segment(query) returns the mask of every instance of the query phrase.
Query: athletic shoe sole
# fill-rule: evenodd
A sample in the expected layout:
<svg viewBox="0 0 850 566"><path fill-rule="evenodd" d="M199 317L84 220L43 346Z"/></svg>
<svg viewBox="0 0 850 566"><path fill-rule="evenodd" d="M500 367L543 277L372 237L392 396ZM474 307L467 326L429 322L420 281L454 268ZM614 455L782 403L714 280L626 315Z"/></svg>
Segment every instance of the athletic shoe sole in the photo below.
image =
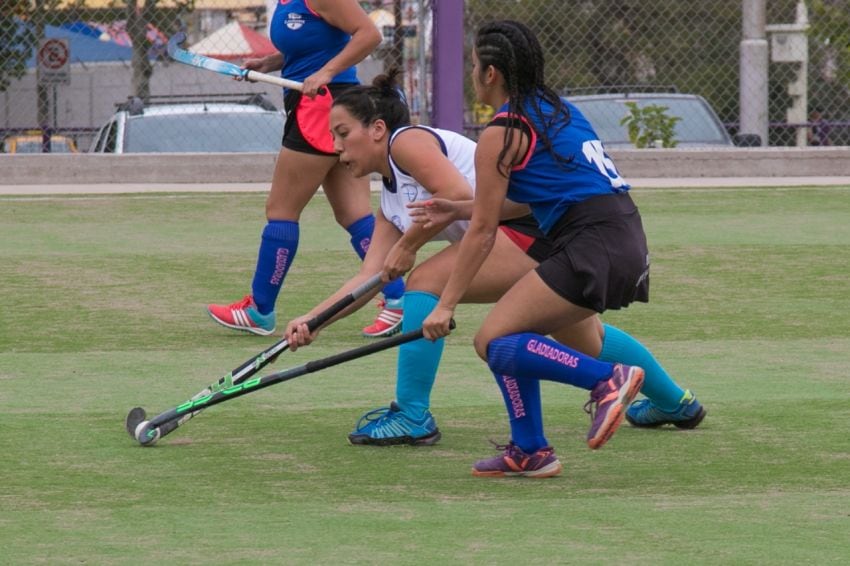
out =
<svg viewBox="0 0 850 566"><path fill-rule="evenodd" d="M706 415L706 410L701 406L700 409L694 417L686 420L673 420L659 421L651 423L640 423L631 419L627 413L625 417L629 424L637 428L657 428L666 424L670 424L680 429L695 429L702 421Z"/></svg>
<svg viewBox="0 0 850 566"><path fill-rule="evenodd" d="M706 410L701 406L699 412L695 416L690 419L683 421L679 421L671 423L676 427L680 429L693 429L697 427L702 421L706 415Z"/></svg>
<svg viewBox="0 0 850 566"><path fill-rule="evenodd" d="M589 447L594 450L602 447L611 437L616 431L624 418L625 412L624 408L628 406L635 398L639 393L644 381L644 372L642 368L632 366L629 376L625 384L620 388L618 398L615 405L609 409L605 419L597 431L596 435L587 441Z"/></svg>
<svg viewBox="0 0 850 566"><path fill-rule="evenodd" d="M362 332L362 336L369 338L379 338L388 337L396 334L401 331L401 323L393 327L381 332L377 333L370 333Z"/></svg>
<svg viewBox="0 0 850 566"><path fill-rule="evenodd" d="M472 470L472 475L476 477L526 477L538 479L553 477L559 475L562 471L563 467L559 460L556 460L538 470L518 472L492 471L479 471L474 468Z"/></svg>
<svg viewBox="0 0 850 566"><path fill-rule="evenodd" d="M396 445L429 446L436 444L441 438L441 434L439 430L435 430L432 434L422 437L415 438L410 436L395 437L375 439L366 435L359 435L349 434L348 439L350 444L355 445L389 446Z"/></svg>
<svg viewBox="0 0 850 566"><path fill-rule="evenodd" d="M257 327L249 327L233 325L226 322L218 318L211 312L207 309L207 314L217 323L223 326L231 329L250 333L262 336L267 336L274 333L275 329L267 330Z"/></svg>

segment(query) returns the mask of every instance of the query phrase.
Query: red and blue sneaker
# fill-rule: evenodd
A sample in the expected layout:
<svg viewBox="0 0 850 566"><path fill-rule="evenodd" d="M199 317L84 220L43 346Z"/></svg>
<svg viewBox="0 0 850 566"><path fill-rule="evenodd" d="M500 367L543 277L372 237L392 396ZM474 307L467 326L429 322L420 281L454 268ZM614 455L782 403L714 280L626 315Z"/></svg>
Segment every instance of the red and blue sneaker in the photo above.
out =
<svg viewBox="0 0 850 566"><path fill-rule="evenodd" d="M390 336L396 334L401 330L403 314L403 298L382 300L378 302L378 307L380 311L374 322L370 325L363 328L362 333L365 337L377 338Z"/></svg>
<svg viewBox="0 0 850 566"><path fill-rule="evenodd" d="M592 449L597 449L603 446L615 432L624 418L625 409L634 399L638 395L644 380L644 370L640 367L621 364L615 364L612 375L609 379L599 382L591 392L590 399L585 405L585 411L591 415L592 423L587 436L588 446Z"/></svg>
<svg viewBox="0 0 850 566"><path fill-rule="evenodd" d="M253 299L252 295L246 295L243 299L234 303L227 305L211 304L207 306L208 313L214 321L226 327L237 330L244 331L263 336L269 335L274 332L276 324L274 311L264 315L259 312Z"/></svg>

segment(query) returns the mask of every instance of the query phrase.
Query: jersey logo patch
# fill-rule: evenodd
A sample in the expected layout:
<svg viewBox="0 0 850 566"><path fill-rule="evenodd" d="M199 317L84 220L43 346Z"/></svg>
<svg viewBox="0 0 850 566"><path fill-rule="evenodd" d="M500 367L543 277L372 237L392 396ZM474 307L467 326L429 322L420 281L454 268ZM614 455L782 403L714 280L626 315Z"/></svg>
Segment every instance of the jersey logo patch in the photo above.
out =
<svg viewBox="0 0 850 566"><path fill-rule="evenodd" d="M415 184L409 183L405 183L402 187L403 193L407 198L409 202L414 202L418 195L418 188Z"/></svg>
<svg viewBox="0 0 850 566"><path fill-rule="evenodd" d="M285 24L287 28L293 30L297 30L301 28L305 23L302 15L295 13L289 13Z"/></svg>

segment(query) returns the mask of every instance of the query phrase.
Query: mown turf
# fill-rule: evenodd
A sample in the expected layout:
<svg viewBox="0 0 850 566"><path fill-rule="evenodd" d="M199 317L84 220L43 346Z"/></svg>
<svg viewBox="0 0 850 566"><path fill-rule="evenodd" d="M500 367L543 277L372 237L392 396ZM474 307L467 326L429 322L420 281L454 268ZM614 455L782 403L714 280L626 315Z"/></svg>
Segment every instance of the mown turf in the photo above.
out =
<svg viewBox="0 0 850 566"><path fill-rule="evenodd" d="M652 248L652 302L604 316L644 340L677 379L695 391L710 413L695 431L621 429L604 449L593 453L585 447L585 392L544 383L546 431L566 467L561 478L549 480L484 480L470 477L470 463L492 452L487 440L505 441L508 427L498 391L470 345L487 306L460 307L457 331L448 342L432 404L445 438L435 447L373 449L346 445L345 436L363 411L387 403L393 396L394 352L387 352L303 377L212 408L150 450L137 446L123 430L123 416L135 404L155 413L177 404L275 340L235 334L213 325L202 309L208 301L232 301L248 291L262 219L263 195L241 194L0 198L0 564L235 564L435 564L595 564L600 563L799 564L844 563L850 554L850 393L846 375L850 348L850 188L635 190ZM320 196L309 206L302 225L303 241L279 305L281 320L301 314L336 288L358 266L345 232L334 224L326 202ZM271 369L280 369L363 344L358 332L374 312L371 307L325 330L317 345L284 355Z"/></svg>

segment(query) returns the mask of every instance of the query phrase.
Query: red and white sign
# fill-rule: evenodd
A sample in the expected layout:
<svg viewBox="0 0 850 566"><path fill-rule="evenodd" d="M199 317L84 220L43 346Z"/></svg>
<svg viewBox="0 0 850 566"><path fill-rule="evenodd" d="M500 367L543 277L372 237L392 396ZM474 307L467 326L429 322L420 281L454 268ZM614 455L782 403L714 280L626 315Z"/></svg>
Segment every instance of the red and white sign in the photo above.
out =
<svg viewBox="0 0 850 566"><path fill-rule="evenodd" d="M38 74L39 81L43 83L60 84L70 84L70 52L69 41L65 39L50 38L41 40L37 54Z"/></svg>

